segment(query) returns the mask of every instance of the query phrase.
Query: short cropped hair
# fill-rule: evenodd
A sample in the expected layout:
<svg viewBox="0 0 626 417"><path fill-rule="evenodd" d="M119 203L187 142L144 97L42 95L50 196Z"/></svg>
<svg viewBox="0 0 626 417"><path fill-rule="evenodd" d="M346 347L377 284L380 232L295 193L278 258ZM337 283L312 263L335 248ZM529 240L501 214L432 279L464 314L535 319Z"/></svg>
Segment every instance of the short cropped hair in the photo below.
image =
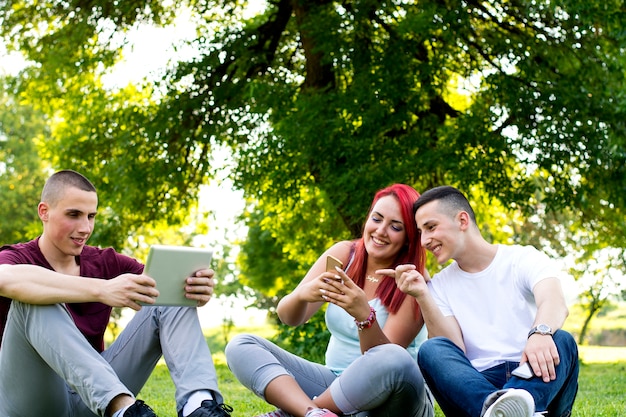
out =
<svg viewBox="0 0 626 417"><path fill-rule="evenodd" d="M458 212L463 211L468 213L472 222L476 225L476 219L475 214L469 202L463 193L451 186L441 186L430 189L421 194L420 198L413 204L413 215L415 216L419 208L432 201L440 201L442 210L451 217L454 217Z"/></svg>
<svg viewBox="0 0 626 417"><path fill-rule="evenodd" d="M62 196L65 189L71 187L77 188L83 191L96 192L95 186L83 175L73 170L61 170L49 177L43 188L40 201L47 203L53 206L59 201Z"/></svg>

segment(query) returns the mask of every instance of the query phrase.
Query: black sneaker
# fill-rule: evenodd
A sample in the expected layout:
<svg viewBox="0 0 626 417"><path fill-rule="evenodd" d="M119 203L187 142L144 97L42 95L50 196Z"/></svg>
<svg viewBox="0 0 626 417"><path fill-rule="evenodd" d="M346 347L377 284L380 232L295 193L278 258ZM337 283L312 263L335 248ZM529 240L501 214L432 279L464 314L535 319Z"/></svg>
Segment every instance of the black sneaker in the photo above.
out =
<svg viewBox="0 0 626 417"><path fill-rule="evenodd" d="M223 404L219 404L214 400L205 400L201 402L201 406L188 416L186 417L230 417L233 410L233 407ZM182 410L178 413L179 417L183 417Z"/></svg>
<svg viewBox="0 0 626 417"><path fill-rule="evenodd" d="M136 400L136 402L132 405L124 412L123 417L157 417L154 411L146 404L141 400Z"/></svg>

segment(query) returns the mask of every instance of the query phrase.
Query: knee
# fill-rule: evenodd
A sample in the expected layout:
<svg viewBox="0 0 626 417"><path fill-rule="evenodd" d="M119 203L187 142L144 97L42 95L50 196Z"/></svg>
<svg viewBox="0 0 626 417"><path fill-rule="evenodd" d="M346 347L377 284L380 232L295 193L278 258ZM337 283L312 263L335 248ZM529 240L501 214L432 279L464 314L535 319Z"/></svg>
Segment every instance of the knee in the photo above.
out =
<svg viewBox="0 0 626 417"><path fill-rule="evenodd" d="M157 322L167 321L172 322L197 322L199 326L199 321L196 307L170 306L159 306L155 308L145 309ZM143 309L139 311L145 310Z"/></svg>
<svg viewBox="0 0 626 417"><path fill-rule="evenodd" d="M234 337L226 346L224 352L228 363L235 361L241 357L241 355L250 355L250 349L260 345L258 342L259 337L251 334L241 334Z"/></svg>
<svg viewBox="0 0 626 417"><path fill-rule="evenodd" d="M577 350L577 344L573 336L569 332L562 330L558 330L553 334L553 339L557 346L563 346L569 349Z"/></svg>
<svg viewBox="0 0 626 417"><path fill-rule="evenodd" d="M413 356L404 348L401 345L391 344L380 345L375 348L370 350L372 354L372 360L384 367L385 369L380 371L384 374L388 373L397 374L411 369L416 364Z"/></svg>
<svg viewBox="0 0 626 417"><path fill-rule="evenodd" d="M42 305L30 304L14 300L13 299L11 309L15 311L10 314L13 316L19 316L21 320L25 321L40 318L44 318L57 315L59 316L71 318L71 315L65 304L48 304Z"/></svg>
<svg viewBox="0 0 626 417"><path fill-rule="evenodd" d="M571 334L563 330L559 330L554 333L553 338L562 361L570 359L572 363L577 363L578 359L578 347L576 342L574 338Z"/></svg>
<svg viewBox="0 0 626 417"><path fill-rule="evenodd" d="M403 358L407 356L410 357L410 355L406 349L399 345L391 343L381 345L377 346L369 351L378 356L382 358L383 357L392 358L399 357Z"/></svg>
<svg viewBox="0 0 626 417"><path fill-rule="evenodd" d="M432 360L436 361L438 356L442 349L448 348L452 343L449 339L442 337L435 337L425 341L420 346L418 352L418 363L420 366L425 365Z"/></svg>

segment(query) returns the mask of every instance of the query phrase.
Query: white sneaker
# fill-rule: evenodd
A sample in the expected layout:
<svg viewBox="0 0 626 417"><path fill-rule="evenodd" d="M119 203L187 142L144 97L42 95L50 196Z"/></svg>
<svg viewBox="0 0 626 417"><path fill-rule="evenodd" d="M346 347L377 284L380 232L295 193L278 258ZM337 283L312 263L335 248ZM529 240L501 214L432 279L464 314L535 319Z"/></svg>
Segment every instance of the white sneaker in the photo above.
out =
<svg viewBox="0 0 626 417"><path fill-rule="evenodd" d="M483 416L484 417L535 417L535 404L532 395L528 392L522 389L510 389L497 398L488 408Z"/></svg>
<svg viewBox="0 0 626 417"><path fill-rule="evenodd" d="M308 408L306 412L305 417L338 417L336 414L326 409L314 408Z"/></svg>

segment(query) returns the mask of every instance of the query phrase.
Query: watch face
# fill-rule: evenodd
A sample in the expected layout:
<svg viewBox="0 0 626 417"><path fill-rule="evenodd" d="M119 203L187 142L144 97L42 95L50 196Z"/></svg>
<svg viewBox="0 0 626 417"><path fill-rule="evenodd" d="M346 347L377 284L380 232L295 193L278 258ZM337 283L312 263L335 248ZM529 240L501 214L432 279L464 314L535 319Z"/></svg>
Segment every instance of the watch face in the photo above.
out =
<svg viewBox="0 0 626 417"><path fill-rule="evenodd" d="M551 328L548 326L544 324L541 324L537 326L537 330L541 333L544 334L549 333L551 332Z"/></svg>

